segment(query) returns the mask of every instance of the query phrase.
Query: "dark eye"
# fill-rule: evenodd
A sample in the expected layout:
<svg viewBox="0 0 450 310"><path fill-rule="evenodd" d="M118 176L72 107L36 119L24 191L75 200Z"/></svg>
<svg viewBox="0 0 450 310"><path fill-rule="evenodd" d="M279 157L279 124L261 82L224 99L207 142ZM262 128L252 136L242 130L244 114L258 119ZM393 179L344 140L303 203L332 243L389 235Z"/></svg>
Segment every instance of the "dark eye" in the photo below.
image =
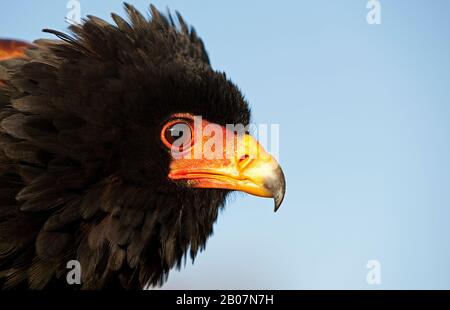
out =
<svg viewBox="0 0 450 310"><path fill-rule="evenodd" d="M164 135L166 140L169 144L173 144L176 140L183 138L183 137L185 134L184 128L183 124L178 123L178 124L173 125L166 128Z"/></svg>
<svg viewBox="0 0 450 310"><path fill-rule="evenodd" d="M162 130L161 135L161 139L164 144L169 148L173 148L174 147L181 151L191 146L192 142L192 120L177 119L176 120L172 120L166 123Z"/></svg>

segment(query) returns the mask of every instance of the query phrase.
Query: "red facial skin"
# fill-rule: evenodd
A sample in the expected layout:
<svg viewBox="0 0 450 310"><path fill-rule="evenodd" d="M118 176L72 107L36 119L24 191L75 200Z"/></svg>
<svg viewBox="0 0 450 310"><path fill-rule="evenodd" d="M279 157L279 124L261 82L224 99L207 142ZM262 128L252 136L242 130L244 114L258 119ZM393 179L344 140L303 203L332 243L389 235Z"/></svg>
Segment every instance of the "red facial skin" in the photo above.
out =
<svg viewBox="0 0 450 310"><path fill-rule="evenodd" d="M222 126L215 124L203 119L199 123L191 114L174 114L163 127L160 138L169 151L178 151L178 148L172 148L174 144L170 143L166 138L166 130L175 124L184 123L188 124L192 131L191 143L184 147L181 152L171 153L172 157L168 178L174 181L182 180L194 188L217 188L241 191L263 197L273 197L273 193L265 187L267 178L271 176L272 171L278 168L278 162L268 154L264 150L254 138L246 134L239 135Z"/></svg>

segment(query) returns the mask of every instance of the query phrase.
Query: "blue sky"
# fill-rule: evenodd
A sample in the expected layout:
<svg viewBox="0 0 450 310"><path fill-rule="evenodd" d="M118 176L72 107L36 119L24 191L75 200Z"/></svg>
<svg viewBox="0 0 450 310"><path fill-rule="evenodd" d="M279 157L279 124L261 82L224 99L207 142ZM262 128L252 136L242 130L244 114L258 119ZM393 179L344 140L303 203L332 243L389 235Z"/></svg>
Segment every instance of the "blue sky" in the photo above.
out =
<svg viewBox="0 0 450 310"><path fill-rule="evenodd" d="M271 200L239 194L233 196L218 221L205 251L198 256L194 265L189 263L179 272L173 272L164 288L231 289L450 289L450 2L445 0L424 1L414 0L381 1L381 25L370 25L366 22L367 0L251 1L202 1L151 1L160 9L178 9L204 40L214 68L225 72L242 90L252 107L254 123L280 123L280 160L287 178L287 194L282 208L274 215ZM66 1L29 1L3 2L0 14L0 36L30 40L49 36L40 32L42 28L65 29ZM123 12L120 1L81 0L81 12L107 18L110 12ZM381 285L368 285L366 263L373 258L381 263ZM141 9L146 9L149 1L130 1Z"/></svg>

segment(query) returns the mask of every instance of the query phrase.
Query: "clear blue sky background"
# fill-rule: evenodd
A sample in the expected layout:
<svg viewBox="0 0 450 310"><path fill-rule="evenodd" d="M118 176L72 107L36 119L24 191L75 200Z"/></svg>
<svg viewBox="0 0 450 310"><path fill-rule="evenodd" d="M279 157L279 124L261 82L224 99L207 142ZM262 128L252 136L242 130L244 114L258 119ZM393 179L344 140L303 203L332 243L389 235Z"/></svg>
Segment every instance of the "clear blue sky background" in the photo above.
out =
<svg viewBox="0 0 450 310"><path fill-rule="evenodd" d="M199 255L194 265L189 264L180 272L173 272L164 288L288 289L450 289L450 1L382 0L382 25L367 25L367 0L253 1L213 1L155 1L156 7L178 9L204 39L214 67L227 73L242 89L252 106L254 122L280 123L281 141L280 154L288 185L285 203L277 214L273 214L271 200L236 194L220 217L205 252ZM66 1L28 1L3 1L0 12L0 36L32 40L46 35L39 32L44 27L65 29ZM94 14L107 19L111 11L122 12L121 1L81 0L82 15ZM383 284L376 286L366 284L367 260L380 260ZM149 1L129 1L144 10Z"/></svg>

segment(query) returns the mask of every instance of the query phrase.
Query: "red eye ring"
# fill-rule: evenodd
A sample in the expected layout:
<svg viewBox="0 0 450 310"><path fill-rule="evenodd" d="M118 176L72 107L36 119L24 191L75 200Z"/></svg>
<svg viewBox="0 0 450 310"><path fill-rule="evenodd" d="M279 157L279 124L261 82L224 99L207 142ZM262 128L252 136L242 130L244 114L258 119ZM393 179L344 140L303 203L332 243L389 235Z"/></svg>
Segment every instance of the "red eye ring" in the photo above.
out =
<svg viewBox="0 0 450 310"><path fill-rule="evenodd" d="M167 148L172 149L174 142L176 141L181 144L179 150L179 151L183 151L189 148L193 143L193 120L189 118L182 117L169 120L162 128L160 135L160 139ZM189 134L186 136L184 135Z"/></svg>

